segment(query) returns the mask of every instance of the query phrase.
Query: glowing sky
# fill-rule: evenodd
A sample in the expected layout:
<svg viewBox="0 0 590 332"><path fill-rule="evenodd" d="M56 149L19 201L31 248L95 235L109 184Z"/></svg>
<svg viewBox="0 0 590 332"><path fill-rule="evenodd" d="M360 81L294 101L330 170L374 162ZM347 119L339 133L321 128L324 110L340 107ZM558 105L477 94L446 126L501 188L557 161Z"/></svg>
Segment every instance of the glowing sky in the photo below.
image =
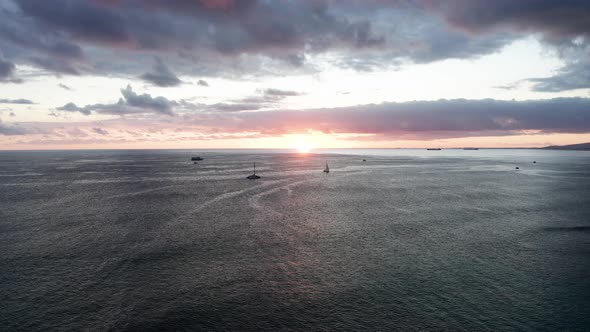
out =
<svg viewBox="0 0 590 332"><path fill-rule="evenodd" d="M518 0L364 0L5 0L0 2L0 149L157 148L246 148L423 147L519 147L590 142L590 1Z"/></svg>

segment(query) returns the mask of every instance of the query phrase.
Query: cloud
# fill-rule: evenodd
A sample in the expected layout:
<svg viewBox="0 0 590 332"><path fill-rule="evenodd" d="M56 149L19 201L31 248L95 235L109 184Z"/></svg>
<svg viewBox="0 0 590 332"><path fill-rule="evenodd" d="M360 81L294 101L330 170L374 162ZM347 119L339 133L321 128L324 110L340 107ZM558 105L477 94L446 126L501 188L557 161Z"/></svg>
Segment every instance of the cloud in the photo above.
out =
<svg viewBox="0 0 590 332"><path fill-rule="evenodd" d="M46 70L62 74L75 75L81 75L77 67L70 61L58 58L50 57L44 57L46 58L38 57L31 57L30 61L37 66Z"/></svg>
<svg viewBox="0 0 590 332"><path fill-rule="evenodd" d="M0 135L9 136L24 135L28 133L27 130L21 127L13 125L5 124L0 120Z"/></svg>
<svg viewBox="0 0 590 332"><path fill-rule="evenodd" d="M348 133L381 135L420 139L479 136L486 135L509 135L531 131L553 133L590 133L590 99L582 98L557 98L548 100L506 101L488 99L480 100L447 100L373 104L326 109L268 111L240 113L195 114L192 121L215 128L220 131L237 132L259 132L271 135L305 132L309 129L326 133Z"/></svg>
<svg viewBox="0 0 590 332"><path fill-rule="evenodd" d="M298 96L301 94L295 91L283 90L271 88L269 88L264 90L264 94L266 95L284 97L294 96Z"/></svg>
<svg viewBox="0 0 590 332"><path fill-rule="evenodd" d="M563 67L555 76L544 78L532 78L527 81L534 83L533 90L541 92L557 92L578 89L586 89L590 88L590 64L584 63L577 63Z"/></svg>
<svg viewBox="0 0 590 332"><path fill-rule="evenodd" d="M110 44L119 47L133 47L143 49L164 49L171 46L175 48L205 46L219 53L229 54L250 53L295 48L302 49L308 39L316 39L315 44L343 44L356 48L364 48L377 46L383 42L383 37L373 35L370 20L359 20L354 22L331 15L327 3L312 1L283 2L244 0L238 1L224 1L224 6L209 6L215 1L164 1L152 0L139 2L135 0L103 1L98 0L55 0L50 3L42 0L19 0L17 3L22 13L51 30L69 35L79 40Z"/></svg>
<svg viewBox="0 0 590 332"><path fill-rule="evenodd" d="M83 107L79 107L75 104L71 102L69 102L63 106L56 108L56 110L70 112L79 112L85 115L89 115L91 114L91 110L96 109L92 106L97 106L95 105Z"/></svg>
<svg viewBox="0 0 590 332"><path fill-rule="evenodd" d="M92 128L92 130L93 132L103 136L108 135L109 133L108 131L101 128L96 127Z"/></svg>
<svg viewBox="0 0 590 332"><path fill-rule="evenodd" d="M550 0L522 0L518 1L504 0L489 1L485 0L450 0L446 1L428 0L417 0L420 4L443 15L448 22L454 26L459 27L471 32L480 33L496 29L511 29L529 32L541 32L549 39L570 39L577 36L583 36L590 37L590 22L588 18L590 14L590 2L583 0L554 1Z"/></svg>
<svg viewBox="0 0 590 332"><path fill-rule="evenodd" d="M590 37L589 4L584 0L555 1L551 0L492 1L476 0L376 0L360 1L352 0L330 1L305 0L295 1L230 0L52 0L19 0L0 8L0 46L18 65L25 63L59 74L139 77L158 86L176 86L182 83L177 76L226 75L241 77L245 74L273 75L320 70L327 61L336 66L361 71L373 71L407 62L425 63L447 59L471 59L496 52L515 40L531 34L540 34L548 45L560 49L574 38L583 37L586 45ZM538 89L546 90L570 89L566 84L539 82ZM568 81L569 64L553 81ZM144 73L155 55L158 59L154 69ZM4 79L0 63L0 79ZM574 62L563 56L568 64Z"/></svg>
<svg viewBox="0 0 590 332"><path fill-rule="evenodd" d="M425 0L417 0L425 8L441 15L450 25L469 33L471 39L475 40L484 35L500 31L514 33L540 33L543 37L544 41L556 48L560 57L567 64L552 77L544 78L533 78L529 80L533 84L533 90L543 92L556 92L590 87L590 61L584 60L590 57L590 2L583 0L556 1L548 0L522 0L518 1L504 0L491 1L481 0L451 0L447 1Z"/></svg>
<svg viewBox="0 0 590 332"><path fill-rule="evenodd" d="M135 93L130 85L120 91L123 97L117 103L109 104L97 104L80 107L75 104L70 102L63 106L56 108L56 110L70 112L79 112L85 115L89 115L95 112L101 114L119 115L134 114L145 114L149 113L172 116L174 115L173 108L180 104L175 101L169 100L163 97L153 97L148 94L139 94Z"/></svg>
<svg viewBox="0 0 590 332"><path fill-rule="evenodd" d="M565 62L564 66L557 71L552 77L538 78L532 78L527 81L533 83L533 90L543 92L557 92L578 89L585 89L590 88L590 43L583 43L570 43L562 47L561 56Z"/></svg>
<svg viewBox="0 0 590 332"><path fill-rule="evenodd" d="M7 60L3 57L2 53L0 53L0 82L6 82L19 83L23 81L14 77L15 68L16 68L15 64Z"/></svg>
<svg viewBox="0 0 590 332"><path fill-rule="evenodd" d="M20 105L29 104L34 104L34 102L30 100L26 99L0 99L0 104L22 104Z"/></svg>
<svg viewBox="0 0 590 332"><path fill-rule="evenodd" d="M82 37L86 39L102 42L119 43L123 43L129 40L129 33L127 30L124 17L115 11L105 7L95 4L91 1L81 0L59 0L50 2L35 0L20 0L17 2L23 13L45 24L48 28L52 28L59 31L69 32L75 37Z"/></svg>
<svg viewBox="0 0 590 332"><path fill-rule="evenodd" d="M140 95L136 93L132 90L132 88L129 84L126 88L121 90L121 92L125 100L126 104L132 107L147 109L155 111L156 113L160 113L168 115L173 115L172 108L178 104L174 101L171 101L163 97L152 97L148 94L144 94Z"/></svg>
<svg viewBox="0 0 590 332"><path fill-rule="evenodd" d="M252 103L251 104L245 103L218 103L216 104L208 105L204 108L209 111L232 112L238 112L258 110L262 108L262 106L258 104Z"/></svg>
<svg viewBox="0 0 590 332"><path fill-rule="evenodd" d="M376 31L373 25L374 17L365 17L339 10L337 4L320 1L225 1L223 6L210 6L211 1L105 0L54 0L50 3L42 0L18 0L13 8L0 10L0 46L11 50L20 61L59 73L75 75L87 72L95 74L131 74L144 64L147 54L166 57L167 66L159 65L154 72L145 73L142 78L161 86L173 86L179 84L171 69L180 69L185 75L189 65L199 72L240 71L241 62L248 62L244 67L265 71L268 63L265 58L276 59L283 66L296 68L303 66L307 57L305 53L319 53L331 50L348 50L352 52L383 48L386 44L385 31Z"/></svg>
<svg viewBox="0 0 590 332"><path fill-rule="evenodd" d="M301 93L295 91L275 89L276 88L269 88L256 91L260 94L252 96L233 100L234 104L223 104L231 107L225 107L223 111L233 111L234 109L237 111L251 110L255 110L275 106L282 100L288 97L295 96L300 96Z"/></svg>
<svg viewBox="0 0 590 332"><path fill-rule="evenodd" d="M65 90L72 91L73 91L73 89L66 85L62 83L59 83L58 86Z"/></svg>
<svg viewBox="0 0 590 332"><path fill-rule="evenodd" d="M590 98L556 98L545 100L526 100L522 101L485 99L479 100L467 100L463 99L372 104L332 108L295 110L254 111L242 112L234 110L222 111L213 108L222 108L222 105L201 105L200 112L192 112L169 118L159 117L119 117L101 121L101 129L109 133L119 132L124 128L143 135L133 135L137 141L146 140L155 133L166 137L170 141L175 141L188 132L195 133L208 139L223 139L231 136L274 137L282 135L307 133L311 130L328 134L344 134L370 140L425 140L490 136L534 135L559 133L578 134L590 134ZM19 129L40 130L48 132L70 128L86 128L96 134L100 133L90 129L99 127L83 123L29 123ZM91 112L100 113L100 108ZM193 135L187 139L196 139Z"/></svg>
<svg viewBox="0 0 590 332"><path fill-rule="evenodd" d="M11 62L10 62L5 59L0 55L0 78L4 79L12 75L15 69L15 65Z"/></svg>
<svg viewBox="0 0 590 332"><path fill-rule="evenodd" d="M153 70L153 72L149 72L142 75L141 78L158 86L163 87L179 86L183 82L174 74L171 71L164 63L160 58L156 58L156 61Z"/></svg>

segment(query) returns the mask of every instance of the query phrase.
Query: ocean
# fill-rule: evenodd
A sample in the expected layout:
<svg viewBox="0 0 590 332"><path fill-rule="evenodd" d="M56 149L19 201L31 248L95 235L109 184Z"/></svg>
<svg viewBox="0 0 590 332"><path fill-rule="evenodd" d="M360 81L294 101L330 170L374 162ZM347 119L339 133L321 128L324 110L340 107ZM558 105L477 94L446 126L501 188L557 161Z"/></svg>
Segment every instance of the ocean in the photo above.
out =
<svg viewBox="0 0 590 332"><path fill-rule="evenodd" d="M590 152L532 150L324 150L306 154L261 150L136 150L132 151L54 151L0 152L0 331L584 331L590 330ZM255 161L259 180L246 180ZM200 156L205 159L194 165L191 156ZM321 172L328 162L331 173Z"/></svg>

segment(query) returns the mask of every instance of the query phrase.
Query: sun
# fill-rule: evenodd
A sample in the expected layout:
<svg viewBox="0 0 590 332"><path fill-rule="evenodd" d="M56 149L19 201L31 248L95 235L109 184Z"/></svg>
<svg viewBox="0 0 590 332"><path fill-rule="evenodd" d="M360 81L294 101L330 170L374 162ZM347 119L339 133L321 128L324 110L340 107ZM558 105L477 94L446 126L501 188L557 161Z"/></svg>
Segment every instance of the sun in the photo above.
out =
<svg viewBox="0 0 590 332"><path fill-rule="evenodd" d="M311 150L311 146L308 144L302 144L296 147L296 148L299 153L309 153Z"/></svg>
<svg viewBox="0 0 590 332"><path fill-rule="evenodd" d="M297 151L298 153L305 154L309 153L313 149L313 145L310 141L308 137L304 136L297 135L297 136L292 137L291 143L289 144L290 148L291 148Z"/></svg>

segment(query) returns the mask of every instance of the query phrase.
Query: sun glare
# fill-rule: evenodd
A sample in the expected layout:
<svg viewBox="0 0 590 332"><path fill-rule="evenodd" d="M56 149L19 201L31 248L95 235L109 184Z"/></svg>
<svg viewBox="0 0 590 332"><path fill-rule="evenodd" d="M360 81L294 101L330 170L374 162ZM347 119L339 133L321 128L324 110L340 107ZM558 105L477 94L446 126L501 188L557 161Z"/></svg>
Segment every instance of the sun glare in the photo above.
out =
<svg viewBox="0 0 590 332"><path fill-rule="evenodd" d="M307 145L302 145L297 147L297 151L301 153L309 153L311 151L311 147Z"/></svg>
<svg viewBox="0 0 590 332"><path fill-rule="evenodd" d="M296 135L298 136L293 136L291 139L291 143L289 144L290 148L294 149L295 150L299 153L305 154L310 152L313 148L312 144L307 136L302 136Z"/></svg>

